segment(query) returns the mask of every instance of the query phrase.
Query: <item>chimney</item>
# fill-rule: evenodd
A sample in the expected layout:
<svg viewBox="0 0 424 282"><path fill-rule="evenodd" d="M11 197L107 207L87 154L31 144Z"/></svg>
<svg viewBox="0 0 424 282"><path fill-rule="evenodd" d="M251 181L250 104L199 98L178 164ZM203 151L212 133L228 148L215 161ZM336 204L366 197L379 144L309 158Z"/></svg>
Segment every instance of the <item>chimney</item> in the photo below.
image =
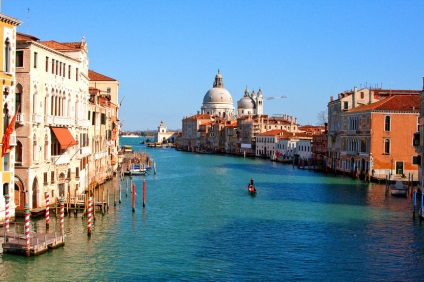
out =
<svg viewBox="0 0 424 282"><path fill-rule="evenodd" d="M357 87L355 85L352 97L352 108L355 108L356 106Z"/></svg>

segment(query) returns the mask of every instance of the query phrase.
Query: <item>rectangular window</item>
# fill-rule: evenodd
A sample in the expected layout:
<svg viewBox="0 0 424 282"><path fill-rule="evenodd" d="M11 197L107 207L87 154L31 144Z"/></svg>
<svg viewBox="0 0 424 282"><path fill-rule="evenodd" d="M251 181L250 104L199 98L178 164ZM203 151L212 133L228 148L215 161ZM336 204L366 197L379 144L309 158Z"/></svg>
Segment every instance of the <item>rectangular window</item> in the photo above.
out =
<svg viewBox="0 0 424 282"><path fill-rule="evenodd" d="M56 60L52 59L52 74L54 74L54 71L55 61Z"/></svg>
<svg viewBox="0 0 424 282"><path fill-rule="evenodd" d="M71 79L71 65L69 65L68 68L68 79Z"/></svg>
<svg viewBox="0 0 424 282"><path fill-rule="evenodd" d="M54 179L55 173L54 171L51 171L51 183L54 183Z"/></svg>
<svg viewBox="0 0 424 282"><path fill-rule="evenodd" d="M106 114L105 113L101 113L101 124L104 125L106 124Z"/></svg>
<svg viewBox="0 0 424 282"><path fill-rule="evenodd" d="M63 63L63 72L62 76L65 77L66 77L66 65L67 64Z"/></svg>
<svg viewBox="0 0 424 282"><path fill-rule="evenodd" d="M23 61L24 57L24 53L21 49L21 51L16 51L16 67L24 67L24 63Z"/></svg>
<svg viewBox="0 0 424 282"><path fill-rule="evenodd" d="M62 67L63 63L61 62L60 61L59 68L59 74L61 77L62 73Z"/></svg>
<svg viewBox="0 0 424 282"><path fill-rule="evenodd" d="M34 52L34 68L37 68L38 54L37 52Z"/></svg>
<svg viewBox="0 0 424 282"><path fill-rule="evenodd" d="M78 81L79 71L78 67L77 69L76 67L76 81Z"/></svg>
<svg viewBox="0 0 424 282"><path fill-rule="evenodd" d="M48 71L49 59L50 58L46 56L46 64L45 69L47 73Z"/></svg>
<svg viewBox="0 0 424 282"><path fill-rule="evenodd" d="M59 66L59 61L56 60L56 66L55 64L56 69L55 73L57 76L58 72Z"/></svg>
<svg viewBox="0 0 424 282"><path fill-rule="evenodd" d="M344 110L348 110L349 106L349 104L346 100L343 104L343 108Z"/></svg>
<svg viewBox="0 0 424 282"><path fill-rule="evenodd" d="M47 185L48 183L47 176L47 172L44 172L44 185Z"/></svg>

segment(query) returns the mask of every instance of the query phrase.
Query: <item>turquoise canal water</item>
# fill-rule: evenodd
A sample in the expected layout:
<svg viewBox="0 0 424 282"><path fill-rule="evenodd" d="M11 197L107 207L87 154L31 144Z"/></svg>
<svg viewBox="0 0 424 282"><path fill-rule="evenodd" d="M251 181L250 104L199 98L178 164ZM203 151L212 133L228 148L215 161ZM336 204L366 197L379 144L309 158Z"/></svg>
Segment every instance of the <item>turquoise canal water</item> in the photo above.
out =
<svg viewBox="0 0 424 282"><path fill-rule="evenodd" d="M112 194L109 211L105 215L97 214L91 238L87 237L86 218L70 216L65 219L66 246L36 257L29 258L4 254L0 256L0 280L7 281L210 281L306 280L337 281L356 280L415 281L424 279L424 227L416 220L412 220L412 198L385 197L384 185L371 184L338 176L322 174L264 160L212 155L200 155L168 149L146 149L137 138L122 138L121 143L133 145L134 150L146 150L157 163L157 175L133 177L138 190L136 211L132 214L130 193L125 198L125 183L116 179L110 186L123 185L122 203L114 207ZM245 186L253 176L258 192L256 197L249 196ZM142 207L142 180L146 178L147 190L146 208ZM41 219L33 222L39 231L43 230L45 222ZM59 227L59 221L53 218L52 226Z"/></svg>

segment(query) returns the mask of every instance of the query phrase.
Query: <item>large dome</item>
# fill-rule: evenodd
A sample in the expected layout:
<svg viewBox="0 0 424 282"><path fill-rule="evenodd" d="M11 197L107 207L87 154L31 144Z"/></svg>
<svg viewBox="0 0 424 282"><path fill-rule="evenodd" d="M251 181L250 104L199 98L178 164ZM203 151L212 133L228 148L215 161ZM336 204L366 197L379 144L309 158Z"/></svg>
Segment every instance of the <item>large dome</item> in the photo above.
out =
<svg viewBox="0 0 424 282"><path fill-rule="evenodd" d="M228 104L232 104L233 102L231 94L224 88L216 88L214 87L209 90L205 95L203 100L203 104L212 104L210 103L217 104L221 104L223 103Z"/></svg>
<svg viewBox="0 0 424 282"><path fill-rule="evenodd" d="M228 90L225 89L222 77L218 69L218 72L215 78L213 86L210 90L208 90L204 97L203 102L201 109L201 114L207 114L214 115L230 119L234 117L234 107L232 97Z"/></svg>

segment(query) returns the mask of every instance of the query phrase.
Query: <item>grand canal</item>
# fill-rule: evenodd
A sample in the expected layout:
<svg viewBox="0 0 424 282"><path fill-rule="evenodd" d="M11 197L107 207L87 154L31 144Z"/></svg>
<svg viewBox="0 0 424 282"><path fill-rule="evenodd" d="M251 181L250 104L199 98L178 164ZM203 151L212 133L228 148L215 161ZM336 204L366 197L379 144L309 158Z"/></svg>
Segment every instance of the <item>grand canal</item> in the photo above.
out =
<svg viewBox="0 0 424 282"><path fill-rule="evenodd" d="M134 150L146 150L157 163L157 174L133 178L138 190L136 210L132 212L130 195L125 198L125 181L116 180L108 184L112 188L122 184L124 190L121 204L111 205L106 215L96 214L91 238L87 237L86 218L70 216L65 219L66 245L40 256L29 258L4 254L0 256L0 281L97 281L186 280L193 281L298 280L339 281L354 280L415 281L424 279L424 227L416 220L412 220L412 198L397 198L385 195L384 186L332 175L326 175L264 160L212 155L200 155L168 149L147 149L138 144L138 138L123 138L120 143L133 145ZM259 193L254 197L249 196L245 188L250 178L254 178ZM146 208L141 205L141 186L145 178L147 186ZM33 222L40 233L45 225L42 218ZM52 224L58 228L59 222L54 220Z"/></svg>

